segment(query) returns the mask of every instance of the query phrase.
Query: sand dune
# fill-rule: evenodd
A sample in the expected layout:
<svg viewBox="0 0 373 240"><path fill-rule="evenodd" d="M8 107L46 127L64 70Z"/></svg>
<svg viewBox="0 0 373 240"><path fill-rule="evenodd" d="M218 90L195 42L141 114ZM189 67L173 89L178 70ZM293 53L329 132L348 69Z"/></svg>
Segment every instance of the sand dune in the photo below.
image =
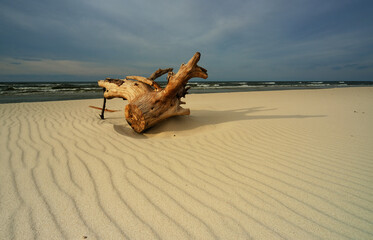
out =
<svg viewBox="0 0 373 240"><path fill-rule="evenodd" d="M141 135L134 133L125 121L123 110L126 102L120 99L108 100L108 108L121 111L106 114L106 120L99 119L99 111L88 106L101 106L102 99L31 103L0 104L0 239L373 239L373 88L343 88L338 89L209 94L187 96L186 101L192 115L170 119Z"/></svg>

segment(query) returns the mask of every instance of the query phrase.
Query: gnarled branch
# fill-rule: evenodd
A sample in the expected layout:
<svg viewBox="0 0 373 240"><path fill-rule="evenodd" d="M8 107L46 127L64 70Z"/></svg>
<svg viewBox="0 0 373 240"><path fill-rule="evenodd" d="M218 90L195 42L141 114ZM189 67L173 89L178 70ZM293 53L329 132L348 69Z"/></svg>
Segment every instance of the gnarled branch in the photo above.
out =
<svg viewBox="0 0 373 240"><path fill-rule="evenodd" d="M108 79L98 81L98 85L105 89L104 97L108 99L116 97L124 98L128 100L128 104L125 109L125 116L127 121L136 132L142 132L150 127L167 118L179 115L189 115L191 110L182 108L180 105L186 103L180 100L186 94L189 87L186 87L187 82L193 77L197 77L205 79L208 77L207 70L197 65L201 55L197 51L187 64L182 64L176 75L172 72L173 68L163 69L159 69L152 74L149 78L138 76L127 76L126 79ZM154 80L166 73L168 73L167 77L168 83L166 87L162 90Z"/></svg>
<svg viewBox="0 0 373 240"><path fill-rule="evenodd" d="M155 88L156 91L160 91L161 89L161 87L153 80L151 80L147 78L140 76L127 76L126 78L127 80L131 79L139 81L149 85Z"/></svg>

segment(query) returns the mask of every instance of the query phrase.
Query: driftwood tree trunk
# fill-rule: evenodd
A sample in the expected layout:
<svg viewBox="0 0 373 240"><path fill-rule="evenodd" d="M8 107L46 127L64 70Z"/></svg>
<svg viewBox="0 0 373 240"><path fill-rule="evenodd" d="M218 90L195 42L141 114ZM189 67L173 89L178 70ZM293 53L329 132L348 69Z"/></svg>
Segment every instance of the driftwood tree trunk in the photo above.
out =
<svg viewBox="0 0 373 240"><path fill-rule="evenodd" d="M148 78L137 76L128 76L124 79L108 79L98 81L98 85L104 89L104 98L109 99L117 97L127 99L128 103L125 108L125 118L130 125L136 132L140 133L167 118L179 115L189 115L191 110L182 108L180 105L185 103L180 99L185 96L189 88L185 86L190 79L196 77L207 79L207 70L197 65L200 58L200 54L198 51L187 63L181 65L179 70L175 75L172 68L166 69L160 69L155 72ZM163 90L154 80L166 73L168 73L167 79L169 83Z"/></svg>

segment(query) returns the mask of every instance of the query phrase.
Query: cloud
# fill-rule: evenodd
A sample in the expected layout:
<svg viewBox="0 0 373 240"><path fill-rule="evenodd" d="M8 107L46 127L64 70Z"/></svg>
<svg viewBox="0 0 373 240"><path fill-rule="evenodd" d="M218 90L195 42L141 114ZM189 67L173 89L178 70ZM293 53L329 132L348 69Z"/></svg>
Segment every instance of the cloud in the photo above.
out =
<svg viewBox="0 0 373 240"><path fill-rule="evenodd" d="M79 61L69 60L64 60L42 59L35 60L19 59L7 58L0 60L0 72L5 75L26 75L39 74L41 73L49 75L51 74L56 75L56 74L71 75L86 75L90 76L97 75L122 75L126 72L141 72L140 69L131 68L127 68L120 66L105 65L101 63Z"/></svg>
<svg viewBox="0 0 373 240"><path fill-rule="evenodd" d="M36 74L59 74L64 71L74 74L86 74L90 69L97 74L112 71L119 74L124 67L133 74L150 73L159 67L178 67L181 62L185 62L197 51L202 52L201 64L208 68L210 80L255 80L260 77L275 81L280 75L284 78L303 78L306 73L318 77L328 76L333 79L333 67L356 63L360 66L368 66L373 64L373 29L371 28L373 3L364 0L350 1L345 0L315 1L300 0L240 1L207 0L203 1L191 0L178 1L162 0L156 2L148 0L114 0L50 1L2 0L0 4L0 58L7 59L7 64L1 67L0 75L12 72L32 72ZM345 77L357 77L349 70L343 68L339 71L347 71ZM41 59L40 64L32 63L26 59ZM369 68L362 68L365 72L362 77L367 78ZM11 59L15 63L21 64L10 64Z"/></svg>
<svg viewBox="0 0 373 240"><path fill-rule="evenodd" d="M371 69L373 68L373 65L369 65L353 64L347 64L345 65L339 65L332 67L333 70L337 70L338 71L348 69L360 70Z"/></svg>

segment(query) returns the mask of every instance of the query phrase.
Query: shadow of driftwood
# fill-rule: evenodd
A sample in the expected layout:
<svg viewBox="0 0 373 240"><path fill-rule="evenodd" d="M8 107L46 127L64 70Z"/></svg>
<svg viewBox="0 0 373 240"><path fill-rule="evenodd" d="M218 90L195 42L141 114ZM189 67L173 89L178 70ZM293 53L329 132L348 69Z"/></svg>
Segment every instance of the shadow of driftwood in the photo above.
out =
<svg viewBox="0 0 373 240"><path fill-rule="evenodd" d="M124 135L128 137L139 139L147 139L148 137L143 134L139 134L134 131L127 123L123 117L124 123L122 124L114 124L113 127L116 132L122 135Z"/></svg>
<svg viewBox="0 0 373 240"><path fill-rule="evenodd" d="M166 132L171 132L177 134L177 132L188 131L199 128L212 128L222 123L245 120L274 119L288 119L295 118L299 119L306 118L325 117L327 115L270 115L266 114L260 115L253 113L273 111L277 109L270 109L262 107L257 107L253 108L250 108L220 111L208 110L192 110L190 116L179 116L170 118L149 129L143 134L136 134L127 123L119 124L114 124L114 130L120 134L140 139L144 139L150 136Z"/></svg>

